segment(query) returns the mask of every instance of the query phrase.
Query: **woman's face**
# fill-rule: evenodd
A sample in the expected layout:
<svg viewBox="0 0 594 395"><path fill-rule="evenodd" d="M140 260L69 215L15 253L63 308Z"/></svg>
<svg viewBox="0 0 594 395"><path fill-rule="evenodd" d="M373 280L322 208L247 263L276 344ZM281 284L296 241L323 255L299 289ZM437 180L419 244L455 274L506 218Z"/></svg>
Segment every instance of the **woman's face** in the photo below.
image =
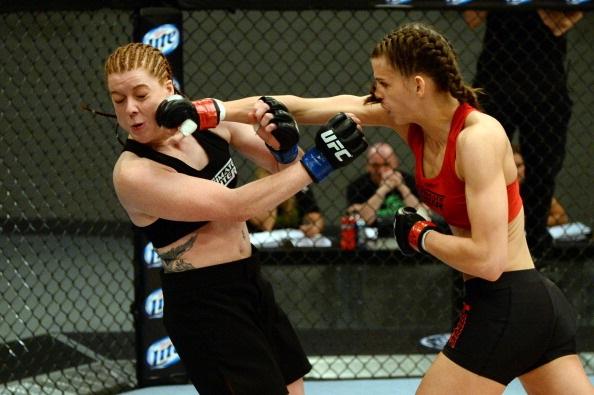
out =
<svg viewBox="0 0 594 395"><path fill-rule="evenodd" d="M375 96L381 100L381 105L392 117L396 124L405 124L413 122L408 115L414 113L416 86L414 78L405 78L391 65L386 57L371 58L371 63L373 71L375 83Z"/></svg>
<svg viewBox="0 0 594 395"><path fill-rule="evenodd" d="M147 143L162 137L165 130L160 128L156 123L155 114L158 105L168 96L173 94L173 86L170 80L164 84L159 83L158 79L143 68L139 68L127 72L110 74L107 78L107 84L119 125L125 130L136 140L142 143Z"/></svg>

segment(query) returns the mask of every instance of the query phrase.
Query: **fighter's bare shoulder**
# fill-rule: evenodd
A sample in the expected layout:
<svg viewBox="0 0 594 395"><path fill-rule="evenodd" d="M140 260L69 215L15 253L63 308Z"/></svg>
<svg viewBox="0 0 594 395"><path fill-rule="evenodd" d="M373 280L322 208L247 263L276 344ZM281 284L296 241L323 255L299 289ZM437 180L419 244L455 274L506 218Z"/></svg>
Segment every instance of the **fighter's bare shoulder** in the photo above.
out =
<svg viewBox="0 0 594 395"><path fill-rule="evenodd" d="M478 112L472 112L466 119L465 125L457 139L456 144L456 166L459 176L466 181L471 174L478 174L487 173L494 169L500 167L506 152L509 147L509 141L501 124L494 118L486 114Z"/></svg>
<svg viewBox="0 0 594 395"><path fill-rule="evenodd" d="M478 111L472 111L467 117L464 127L457 140L457 148L463 149L469 146L473 147L476 145L482 146L493 145L504 145L507 140L507 136L503 127L496 119L489 115Z"/></svg>

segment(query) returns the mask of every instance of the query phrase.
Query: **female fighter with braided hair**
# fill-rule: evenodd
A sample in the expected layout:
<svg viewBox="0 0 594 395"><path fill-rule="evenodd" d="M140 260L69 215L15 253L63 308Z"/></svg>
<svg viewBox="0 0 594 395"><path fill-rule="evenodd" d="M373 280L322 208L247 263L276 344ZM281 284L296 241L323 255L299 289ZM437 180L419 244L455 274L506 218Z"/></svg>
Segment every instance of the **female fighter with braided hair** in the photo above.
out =
<svg viewBox="0 0 594 395"><path fill-rule="evenodd" d="M443 352L437 356L418 388L417 394L501 394L511 380L518 376L529 394L590 394L594 392L575 351L576 313L559 289L536 270L526 240L524 229L524 214L511 145L501 124L495 119L479 111L476 92L464 83L454 50L446 38L428 26L418 23L403 25L385 36L374 48L371 57L374 81L370 96L343 95L325 98L277 97L301 123L320 123L336 110L355 114L363 124L391 127L410 147L416 158L416 183L421 200L445 219L451 227L452 235L440 233L434 224L417 214L413 208L402 209L395 217L395 238L403 254L426 253L461 272L465 281L465 299L459 320ZM249 115L262 124L261 134L273 132L267 105L258 101ZM255 103L241 102L247 111Z"/></svg>
<svg viewBox="0 0 594 395"><path fill-rule="evenodd" d="M298 149L299 132L296 123L283 106L271 98L263 97L276 130L262 139L255 134L252 125L220 121L224 118L223 106L212 98L194 102L174 93L171 66L160 51L148 45L133 43L118 48L106 59L105 70L107 85L119 124L129 135L113 170L113 182L118 198L133 224L142 231L153 244L163 261L162 285L164 300L164 324L192 382L201 395L272 395L304 393L303 377L311 367L292 327L285 314L275 302L271 286L261 275L256 254L251 245L245 220L259 213L269 211L314 181L322 181L332 170L348 165L368 147L356 121L342 113L334 116L318 133L315 147L304 153ZM274 175L237 187L237 170L230 155L230 146ZM325 141L340 142L344 155L337 160L335 147Z"/></svg>

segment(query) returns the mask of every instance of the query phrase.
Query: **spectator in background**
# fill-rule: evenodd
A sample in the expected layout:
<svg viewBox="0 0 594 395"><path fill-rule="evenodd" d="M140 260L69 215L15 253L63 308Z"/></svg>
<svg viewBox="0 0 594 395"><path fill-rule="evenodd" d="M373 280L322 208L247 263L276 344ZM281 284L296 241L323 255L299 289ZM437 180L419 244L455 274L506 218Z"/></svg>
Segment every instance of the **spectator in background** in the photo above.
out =
<svg viewBox="0 0 594 395"><path fill-rule="evenodd" d="M325 221L317 203L313 191L310 187L306 187L270 211L261 213L253 217L248 220L248 228L250 232L269 231L275 229L284 229L288 228L301 230L305 236L311 238L321 234L325 226ZM270 173L266 170L258 167L255 171L255 179L259 179L268 176Z"/></svg>
<svg viewBox="0 0 594 395"><path fill-rule="evenodd" d="M359 214L365 221L367 225L376 226L378 221L386 219L391 227L395 213L400 207L409 206L419 209L423 207L416 195L415 181L412 175L404 171L399 170L400 161L393 149L390 145L384 142L380 142L368 147L367 154L366 172L350 183L347 188L347 201L348 205L347 212Z"/></svg>
<svg viewBox="0 0 594 395"><path fill-rule="evenodd" d="M552 198L550 207L547 219L547 227L566 224L569 222L568 216L564 208L554 196ZM525 175L525 164L521 153L518 145L514 144L512 147L514 156L514 160L518 171L518 179L520 183L521 191L523 193L523 186Z"/></svg>
<svg viewBox="0 0 594 395"><path fill-rule="evenodd" d="M517 129L523 157L526 163L526 175L522 190L526 213L526 230L528 243L535 258L541 257L549 250L552 240L547 228L547 218L555 188L555 179L562 167L565 154L566 139L572 104L567 87L567 73L565 68L567 44L566 33L583 17L581 12L564 12L555 10L486 12L469 10L464 12L464 18L471 28L478 27L486 18L486 26L483 48L478 60L474 86L482 89L485 94L480 100L485 112L499 120L511 141Z"/></svg>

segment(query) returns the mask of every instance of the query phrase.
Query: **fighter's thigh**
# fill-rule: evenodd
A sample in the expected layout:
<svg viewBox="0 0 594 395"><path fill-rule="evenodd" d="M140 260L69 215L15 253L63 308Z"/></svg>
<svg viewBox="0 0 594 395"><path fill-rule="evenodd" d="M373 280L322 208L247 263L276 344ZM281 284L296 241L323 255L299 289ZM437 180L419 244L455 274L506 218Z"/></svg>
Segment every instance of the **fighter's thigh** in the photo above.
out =
<svg viewBox="0 0 594 395"><path fill-rule="evenodd" d="M569 394L582 395L590 395L594 394L594 388L589 380L577 355L567 355L556 359L529 372L519 377L519 379L529 395Z"/></svg>
<svg viewBox="0 0 594 395"><path fill-rule="evenodd" d="M416 393L418 395L440 395L445 394L472 395L476 394L489 395L498 395L503 393L505 386L495 381L478 375L456 364L440 352L431 366L424 376Z"/></svg>
<svg viewBox="0 0 594 395"><path fill-rule="evenodd" d="M303 378L301 378L287 385L287 389L289 393L289 395L304 395L305 393L304 382Z"/></svg>

